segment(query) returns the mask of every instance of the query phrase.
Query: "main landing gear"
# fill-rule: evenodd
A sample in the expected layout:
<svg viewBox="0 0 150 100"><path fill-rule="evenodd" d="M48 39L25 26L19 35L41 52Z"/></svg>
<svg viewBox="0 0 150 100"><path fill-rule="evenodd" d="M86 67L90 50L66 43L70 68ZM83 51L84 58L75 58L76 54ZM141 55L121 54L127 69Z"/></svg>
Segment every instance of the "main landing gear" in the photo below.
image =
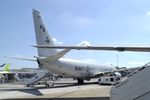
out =
<svg viewBox="0 0 150 100"><path fill-rule="evenodd" d="M79 85L84 84L84 80L82 79L76 79L78 80L78 84L81 84Z"/></svg>

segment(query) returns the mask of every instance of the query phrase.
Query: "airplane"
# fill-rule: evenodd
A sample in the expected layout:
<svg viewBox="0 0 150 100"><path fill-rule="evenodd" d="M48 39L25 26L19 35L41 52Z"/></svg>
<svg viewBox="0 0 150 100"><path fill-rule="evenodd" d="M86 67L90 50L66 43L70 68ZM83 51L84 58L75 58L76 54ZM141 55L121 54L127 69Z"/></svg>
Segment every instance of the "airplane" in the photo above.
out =
<svg viewBox="0 0 150 100"><path fill-rule="evenodd" d="M14 82L11 84L22 84L28 86L33 84L45 77L49 74L49 71L45 69L35 68L30 68L14 69L10 69L10 65L11 67L10 63L5 63L1 65L0 66L0 67L4 67L4 70L0 70L0 83L5 83L5 82L9 83L10 82ZM45 83L46 85L50 85L47 83L47 84Z"/></svg>
<svg viewBox="0 0 150 100"><path fill-rule="evenodd" d="M71 48L67 48L63 50L58 52L57 50L57 46L54 43L53 39L48 32L44 23L41 16L40 17L40 12L34 9L33 10L32 15L33 13L33 18L35 33L36 41L37 45L34 47L37 47L38 55L38 57L34 57L37 59L26 58L8 57L9 58L24 60L33 61L37 61L39 68L41 68L49 70L50 73L58 74L62 76L73 77L71 78L77 79L78 83L79 84L83 84L85 79L86 80L88 81L92 78L95 78L105 74L106 73L110 73L114 72L114 74L121 76L119 75L121 74L116 72L117 71L115 67L113 66L108 66L95 63L72 59L63 57L66 54L71 50L73 49ZM89 47L90 46L85 44L82 45L83 44L79 45L77 46L79 47L83 47L83 46L84 45L84 47ZM53 48L48 48L50 47L55 47ZM39 46L44 46L44 48L42 47Z"/></svg>
<svg viewBox="0 0 150 100"><path fill-rule="evenodd" d="M0 74L6 74L10 73L10 64L9 63L5 63L0 66L0 67L4 67L4 70L2 71L0 71Z"/></svg>
<svg viewBox="0 0 150 100"><path fill-rule="evenodd" d="M25 59L24 58L21 60L37 61L38 64L40 68L44 68L49 70L50 72L64 76L73 77L71 78L77 79L78 83L79 84L83 84L85 79L89 81L92 77L93 78L97 77L105 73L112 72L115 70L114 66L109 66L98 64L91 62L89 62L78 60L67 58L62 57L69 52L72 48L67 48L63 50L58 52L56 48L54 48L50 49L46 47L47 48L41 48L37 46L46 46L44 45L51 46L55 46L54 43L53 39L48 32L40 14L40 12L34 9L33 10L32 15L33 13L33 19L35 31L36 40L38 55L37 60Z"/></svg>

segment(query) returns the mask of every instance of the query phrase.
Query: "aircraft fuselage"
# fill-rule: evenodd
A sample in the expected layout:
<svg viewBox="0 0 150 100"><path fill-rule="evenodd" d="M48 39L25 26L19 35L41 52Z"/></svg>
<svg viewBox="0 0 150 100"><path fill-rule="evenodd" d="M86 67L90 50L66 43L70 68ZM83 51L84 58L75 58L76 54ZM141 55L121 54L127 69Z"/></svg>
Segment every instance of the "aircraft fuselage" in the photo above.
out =
<svg viewBox="0 0 150 100"><path fill-rule="evenodd" d="M89 62L91 63L88 62L76 60L68 59L64 58L60 58L59 60L54 63L51 64L50 62L50 64L48 63L43 64L42 68L43 67L44 67L50 70L51 72L56 73L61 75L66 76L77 78L88 79L95 77L95 74L100 72L111 71L114 69L111 67L106 66L93 63Z"/></svg>

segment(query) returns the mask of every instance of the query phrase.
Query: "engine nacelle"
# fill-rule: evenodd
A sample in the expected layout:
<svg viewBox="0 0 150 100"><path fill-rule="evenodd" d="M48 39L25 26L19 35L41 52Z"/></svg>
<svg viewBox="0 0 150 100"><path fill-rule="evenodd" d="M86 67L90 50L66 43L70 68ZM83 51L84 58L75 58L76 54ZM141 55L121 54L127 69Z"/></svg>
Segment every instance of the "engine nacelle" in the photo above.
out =
<svg viewBox="0 0 150 100"><path fill-rule="evenodd" d="M117 78L121 78L122 77L121 73L117 72L116 71L113 75L117 77Z"/></svg>

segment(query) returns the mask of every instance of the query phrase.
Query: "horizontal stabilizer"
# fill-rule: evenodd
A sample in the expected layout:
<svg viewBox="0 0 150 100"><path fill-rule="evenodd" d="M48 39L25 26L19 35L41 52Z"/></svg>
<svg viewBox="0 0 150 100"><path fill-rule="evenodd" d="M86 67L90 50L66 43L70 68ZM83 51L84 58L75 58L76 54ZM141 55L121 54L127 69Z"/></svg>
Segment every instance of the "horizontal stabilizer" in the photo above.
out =
<svg viewBox="0 0 150 100"><path fill-rule="evenodd" d="M42 45L38 45L33 47L42 48L50 48L54 49L52 48L61 49L68 49L83 50L103 50L114 51L118 51L122 52L125 51L140 52L150 52L150 47L141 47L143 46L139 47L141 46L137 47L114 47L100 46L83 46L85 47L81 46L54 46Z"/></svg>
<svg viewBox="0 0 150 100"><path fill-rule="evenodd" d="M60 58L64 56L64 55L70 51L70 49L66 49L62 51L61 51L54 55L47 57L43 59L40 60L45 61L51 63L57 62L56 61Z"/></svg>
<svg viewBox="0 0 150 100"><path fill-rule="evenodd" d="M37 61L38 60L30 58L26 58L14 57L9 57L3 56L6 58L16 59L21 60L33 61Z"/></svg>

